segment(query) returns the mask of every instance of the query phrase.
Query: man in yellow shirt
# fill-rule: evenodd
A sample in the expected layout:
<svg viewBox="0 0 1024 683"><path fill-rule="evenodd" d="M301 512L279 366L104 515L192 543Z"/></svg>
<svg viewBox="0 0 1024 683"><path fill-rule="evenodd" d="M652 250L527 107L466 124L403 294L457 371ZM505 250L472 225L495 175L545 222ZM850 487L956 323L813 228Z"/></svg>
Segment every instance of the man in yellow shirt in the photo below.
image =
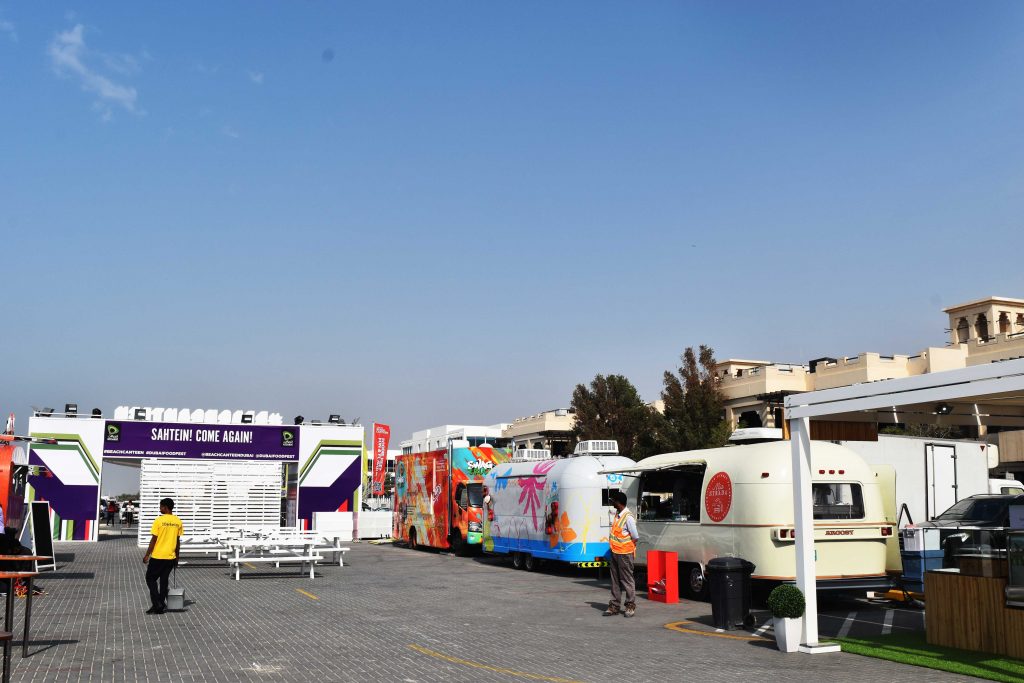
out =
<svg viewBox="0 0 1024 683"><path fill-rule="evenodd" d="M147 550L142 560L147 565L146 580L150 593L152 605L146 614L163 614L166 608L166 600L168 593L168 580L172 569L176 566L183 528L182 520L173 514L174 502L171 498L165 498L160 501L160 515L154 522L151 529L151 539Z"/></svg>

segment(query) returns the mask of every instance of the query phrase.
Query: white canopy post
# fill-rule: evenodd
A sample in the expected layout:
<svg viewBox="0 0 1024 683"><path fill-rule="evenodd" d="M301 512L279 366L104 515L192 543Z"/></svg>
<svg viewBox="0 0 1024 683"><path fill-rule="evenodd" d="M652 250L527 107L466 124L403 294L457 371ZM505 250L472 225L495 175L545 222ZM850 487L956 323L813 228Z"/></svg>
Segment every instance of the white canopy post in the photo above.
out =
<svg viewBox="0 0 1024 683"><path fill-rule="evenodd" d="M793 477L796 562L797 585L805 597L806 607L804 615L801 644L812 647L818 644L818 620L816 592L817 588L814 541L813 501L810 433L809 417L791 420L792 466Z"/></svg>

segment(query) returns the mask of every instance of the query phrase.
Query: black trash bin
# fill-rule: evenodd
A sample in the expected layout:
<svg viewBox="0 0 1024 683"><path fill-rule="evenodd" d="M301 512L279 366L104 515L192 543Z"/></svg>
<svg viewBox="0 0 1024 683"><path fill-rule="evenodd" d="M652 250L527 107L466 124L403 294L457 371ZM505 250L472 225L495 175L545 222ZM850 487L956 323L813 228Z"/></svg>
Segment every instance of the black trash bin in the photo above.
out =
<svg viewBox="0 0 1024 683"><path fill-rule="evenodd" d="M717 557L708 562L705 571L709 585L709 596L711 601L713 622L716 628L730 630L750 625L751 620L750 610L751 598L751 575L755 568L754 564L740 558L732 557Z"/></svg>

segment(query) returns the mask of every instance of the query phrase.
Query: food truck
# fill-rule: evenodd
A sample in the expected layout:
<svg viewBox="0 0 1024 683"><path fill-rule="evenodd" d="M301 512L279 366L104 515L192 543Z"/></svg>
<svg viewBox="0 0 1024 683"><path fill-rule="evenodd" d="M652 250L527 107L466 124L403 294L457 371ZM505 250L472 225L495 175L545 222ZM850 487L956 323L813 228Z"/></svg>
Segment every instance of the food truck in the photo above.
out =
<svg viewBox="0 0 1024 683"><path fill-rule="evenodd" d="M467 440L450 440L447 448L427 452L397 455L395 459L395 489L393 511L393 538L414 548L420 546L461 551L467 546L480 546L483 534L483 478L492 468L511 459L511 449L485 445L471 447Z"/></svg>
<svg viewBox="0 0 1024 683"><path fill-rule="evenodd" d="M4 526L18 530L22 530L27 517L28 508L26 498L26 483L29 470L28 453L25 444L40 440L14 435L14 417L13 413L8 416L4 431L0 435L0 506L3 512ZM55 443L55 439L46 439L46 443Z"/></svg>
<svg viewBox="0 0 1024 683"><path fill-rule="evenodd" d="M487 494L485 499L484 552L511 556L513 567L534 571L542 560L553 560L598 567L606 561L609 550L608 539L612 509L609 500L610 493L623 487L626 478L621 474L601 474L602 470L610 468L624 469L636 463L617 454L617 446L614 441L580 443L573 458L551 459L548 451L528 452L517 451L513 461L495 468L485 477L484 484ZM588 447L598 443L606 444L607 454L597 454Z"/></svg>
<svg viewBox="0 0 1024 683"><path fill-rule="evenodd" d="M630 466L605 468L601 473L625 475L628 500L636 515L640 541L637 552L637 564L645 565L648 550L677 551L681 568L681 582L692 597L703 598L707 590L704 569L711 559L721 556L737 556L755 564L752 579L768 582L793 582L796 577L796 563L791 442L783 441L656 455ZM876 475L861 457L847 448L827 442L815 442L812 454L812 482L815 554L819 590L887 590L891 584L886 574L886 541L893 535L893 524L886 520Z"/></svg>

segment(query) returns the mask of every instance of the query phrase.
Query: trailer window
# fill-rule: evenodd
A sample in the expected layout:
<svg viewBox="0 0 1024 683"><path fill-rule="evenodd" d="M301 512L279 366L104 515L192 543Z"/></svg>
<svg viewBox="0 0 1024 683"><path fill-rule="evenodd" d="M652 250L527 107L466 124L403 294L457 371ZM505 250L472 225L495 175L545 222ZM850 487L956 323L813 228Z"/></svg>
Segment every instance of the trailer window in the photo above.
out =
<svg viewBox="0 0 1024 683"><path fill-rule="evenodd" d="M610 498L612 491L618 491L618 489L605 488L607 489L602 489L602 501L601 503L603 507L612 507L612 503Z"/></svg>
<svg viewBox="0 0 1024 683"><path fill-rule="evenodd" d="M483 503L483 484L478 483L468 485L468 498L469 506L474 507L482 507Z"/></svg>
<svg viewBox="0 0 1024 683"><path fill-rule="evenodd" d="M468 507L469 497L467 486L464 484L459 484L456 490L456 501L458 506L464 510Z"/></svg>
<svg viewBox="0 0 1024 683"><path fill-rule="evenodd" d="M861 486L857 484L834 482L836 483L813 483L812 488L814 503L814 519L860 519L864 517L864 507Z"/></svg>
<svg viewBox="0 0 1024 683"><path fill-rule="evenodd" d="M660 471L646 472L641 475L639 506L640 520L699 522L701 493L706 465L689 465Z"/></svg>

